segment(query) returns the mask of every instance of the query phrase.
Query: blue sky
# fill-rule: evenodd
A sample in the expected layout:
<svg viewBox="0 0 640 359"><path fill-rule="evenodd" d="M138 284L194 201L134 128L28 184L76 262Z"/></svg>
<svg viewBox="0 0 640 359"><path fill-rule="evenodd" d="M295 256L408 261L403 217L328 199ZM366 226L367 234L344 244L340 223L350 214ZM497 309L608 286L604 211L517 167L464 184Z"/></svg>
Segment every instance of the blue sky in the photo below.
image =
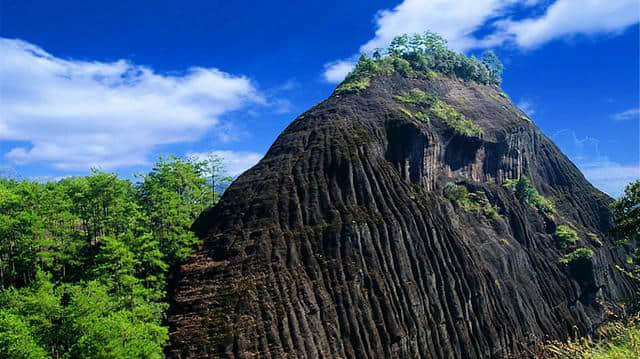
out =
<svg viewBox="0 0 640 359"><path fill-rule="evenodd" d="M596 186L616 197L625 184L640 177L639 31L640 5L637 0L446 0L282 2L160 1L149 2L123 1L0 1L0 172L46 178L86 174L92 165L127 176L148 169L157 155L215 152L227 158L230 174L236 174L256 162L279 134L297 115L326 98L349 70L358 53L385 46L394 35L431 30L448 38L451 48L471 54L492 47L505 63L503 88L570 157Z"/></svg>

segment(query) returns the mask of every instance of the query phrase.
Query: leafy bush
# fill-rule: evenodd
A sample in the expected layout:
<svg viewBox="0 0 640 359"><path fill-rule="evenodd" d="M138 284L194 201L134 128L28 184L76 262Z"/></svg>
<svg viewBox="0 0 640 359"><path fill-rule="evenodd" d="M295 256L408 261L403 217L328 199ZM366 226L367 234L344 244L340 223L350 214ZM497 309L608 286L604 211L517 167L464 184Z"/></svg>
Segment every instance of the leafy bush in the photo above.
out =
<svg viewBox="0 0 640 359"><path fill-rule="evenodd" d="M498 212L497 208L489 203L488 203L484 206L483 210L486 217L490 219L494 219L498 217Z"/></svg>
<svg viewBox="0 0 640 359"><path fill-rule="evenodd" d="M443 191L446 198L461 205L465 210L469 211L473 211L478 210L478 205L472 198L466 187L462 185L458 185L453 182L448 182L445 186Z"/></svg>
<svg viewBox="0 0 640 359"><path fill-rule="evenodd" d="M554 236L558 239L559 243L562 247L566 246L567 244L574 245L579 241L578 233L567 225L559 225L556 229Z"/></svg>
<svg viewBox="0 0 640 359"><path fill-rule="evenodd" d="M508 179L503 182L503 186L514 192L519 200L533 206L542 214L548 214L553 213L555 209L552 203L537 192L527 177L522 176L518 179Z"/></svg>
<svg viewBox="0 0 640 359"><path fill-rule="evenodd" d="M594 254L592 250L588 248L579 248L567 254L560 258L559 263L564 265L568 265L577 263L577 262L590 260Z"/></svg>
<svg viewBox="0 0 640 359"><path fill-rule="evenodd" d="M478 137L482 135L483 131L482 129L451 106L438 99L431 108L432 113L437 117L442 120L454 130L457 134L469 137Z"/></svg>
<svg viewBox="0 0 640 359"><path fill-rule="evenodd" d="M455 184L454 182L447 182L444 188L444 196L448 199L454 201L460 201L468 197L468 191L465 186Z"/></svg>

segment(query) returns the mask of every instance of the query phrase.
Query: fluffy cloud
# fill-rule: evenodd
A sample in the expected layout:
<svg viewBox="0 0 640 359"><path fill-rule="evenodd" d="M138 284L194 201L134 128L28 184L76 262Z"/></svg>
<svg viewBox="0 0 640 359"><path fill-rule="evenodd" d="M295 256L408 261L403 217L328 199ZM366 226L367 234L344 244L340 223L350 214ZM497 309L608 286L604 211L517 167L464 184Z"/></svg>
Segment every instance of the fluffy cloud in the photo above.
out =
<svg viewBox="0 0 640 359"><path fill-rule="evenodd" d="M557 132L552 137L557 144L580 169L588 180L596 187L614 197L618 197L623 193L624 187L632 181L640 179L640 165L636 164L622 164L612 161L606 156L601 154L600 149L600 140L590 137L579 138L573 130L566 129Z"/></svg>
<svg viewBox="0 0 640 359"><path fill-rule="evenodd" d="M379 11L375 19L375 36L360 47L360 53L371 53L375 48L385 48L395 36L405 33L423 32L430 29L448 39L451 48L457 51L464 51L475 48L485 48L498 46L505 43L514 43L521 48L532 48L554 39L579 34L614 33L640 21L638 0L557 0L550 5L549 1L533 0L405 0L394 8ZM348 72L346 64L351 60L339 60L325 65L324 76L327 81L335 83L340 82ZM537 17L512 18L515 9L528 9L530 14L543 14ZM483 36L477 37L478 30L482 30Z"/></svg>
<svg viewBox="0 0 640 359"><path fill-rule="evenodd" d="M193 152L188 155L200 159L206 159L213 155L222 158L227 175L235 177L239 175L256 164L264 155L256 152L239 151L217 150L219 151L203 152Z"/></svg>
<svg viewBox="0 0 640 359"><path fill-rule="evenodd" d="M383 10L378 13L375 20L376 26L375 37L360 47L360 51L367 53L377 48L385 48L395 36L405 33L421 33L427 30L436 32L448 40L451 48L458 51L463 51L475 46L476 41L471 34L477 30L491 18L499 15L510 6L514 4L517 0L460 0L456 1L444 0L406 0L391 10Z"/></svg>
<svg viewBox="0 0 640 359"><path fill-rule="evenodd" d="M208 131L224 126L219 119L222 114L239 109L250 104L266 102L250 80L245 77L232 75L213 68L194 67L179 75L160 74L147 67L122 60L109 63L71 60L58 58L27 42L0 38L0 92L0 141L18 141L26 144L11 149L4 157L17 164L43 162L64 170L85 170L91 166L100 166L107 169L148 163L147 157L155 146L197 140Z"/></svg>
<svg viewBox="0 0 640 359"><path fill-rule="evenodd" d="M348 59L349 60L341 60L325 64L325 69L323 75L326 82L333 83L338 83L342 81L351 70L355 67L356 61Z"/></svg>
<svg viewBox="0 0 640 359"><path fill-rule="evenodd" d="M640 15L640 5L637 0L618 0L614 1L606 0L558 0L549 6L545 14L538 18L504 22L501 26L506 33L520 46L526 48L538 46L555 38L579 34L613 33L624 29L629 26L638 22Z"/></svg>
<svg viewBox="0 0 640 359"><path fill-rule="evenodd" d="M619 121L635 119L640 119L640 108L635 108L617 113L611 116L614 120Z"/></svg>

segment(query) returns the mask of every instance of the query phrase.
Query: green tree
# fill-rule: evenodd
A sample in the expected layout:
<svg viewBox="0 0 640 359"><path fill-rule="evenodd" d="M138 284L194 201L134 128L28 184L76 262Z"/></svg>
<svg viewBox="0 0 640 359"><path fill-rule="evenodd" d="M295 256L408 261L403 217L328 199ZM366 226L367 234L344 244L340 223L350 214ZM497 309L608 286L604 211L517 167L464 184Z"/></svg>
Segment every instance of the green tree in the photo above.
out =
<svg viewBox="0 0 640 359"><path fill-rule="evenodd" d="M636 246L640 240L640 180L637 180L627 185L622 196L611 204L611 208L613 212L615 220L615 224L612 231L620 243L628 243ZM640 248L635 248L633 255L631 257L631 261L633 265L632 271L627 273L636 279L640 280Z"/></svg>
<svg viewBox="0 0 640 359"><path fill-rule="evenodd" d="M169 265L177 263L186 258L192 251L193 247L198 241L197 237L189 230L192 223L203 210L211 205L213 194L205 177L206 171L206 164L182 159L174 156L166 158L160 158L150 172L138 177L142 180L138 184L140 200L143 209L150 221L150 228L154 238L158 241L160 250L165 256Z"/></svg>
<svg viewBox="0 0 640 359"><path fill-rule="evenodd" d="M493 83L499 84L502 80L501 78L503 70L503 65L496 54L493 51L489 50L483 53L481 58L482 63L485 65L489 72L490 80Z"/></svg>

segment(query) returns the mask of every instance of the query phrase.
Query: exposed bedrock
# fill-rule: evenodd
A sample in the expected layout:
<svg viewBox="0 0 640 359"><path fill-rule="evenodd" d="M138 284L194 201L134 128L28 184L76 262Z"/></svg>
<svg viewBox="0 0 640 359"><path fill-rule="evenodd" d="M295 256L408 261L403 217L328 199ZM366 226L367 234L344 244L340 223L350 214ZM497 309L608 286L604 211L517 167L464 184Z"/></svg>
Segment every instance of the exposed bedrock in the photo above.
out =
<svg viewBox="0 0 640 359"><path fill-rule="evenodd" d="M606 319L604 306L613 305L633 295L634 287L612 265L624 265L623 249L615 249L606 234L612 223L608 205L610 198L591 186L575 166L496 88L440 76L430 81L395 76L373 80L369 88L354 94L334 95L297 118L278 138L261 162L235 180L218 205L202 215L193 226L205 242L177 274L170 313L171 341L166 353L171 357L306 358L498 358L523 354L530 345L548 338L563 339L575 333L586 335ZM393 96L412 87L433 93L484 129L481 137L458 136L443 122L433 117L426 123L401 114L399 107L415 112L413 105L399 103ZM587 265L572 268L558 262L566 251L553 236L557 225L568 224L580 235L580 246L594 250L594 257ZM544 216L503 186L504 180L528 176L540 194L555 204L556 213ZM443 196L443 188L450 180L466 187L482 205L491 204L499 213L494 219L479 210L468 210ZM603 245L588 239L598 237Z"/></svg>

